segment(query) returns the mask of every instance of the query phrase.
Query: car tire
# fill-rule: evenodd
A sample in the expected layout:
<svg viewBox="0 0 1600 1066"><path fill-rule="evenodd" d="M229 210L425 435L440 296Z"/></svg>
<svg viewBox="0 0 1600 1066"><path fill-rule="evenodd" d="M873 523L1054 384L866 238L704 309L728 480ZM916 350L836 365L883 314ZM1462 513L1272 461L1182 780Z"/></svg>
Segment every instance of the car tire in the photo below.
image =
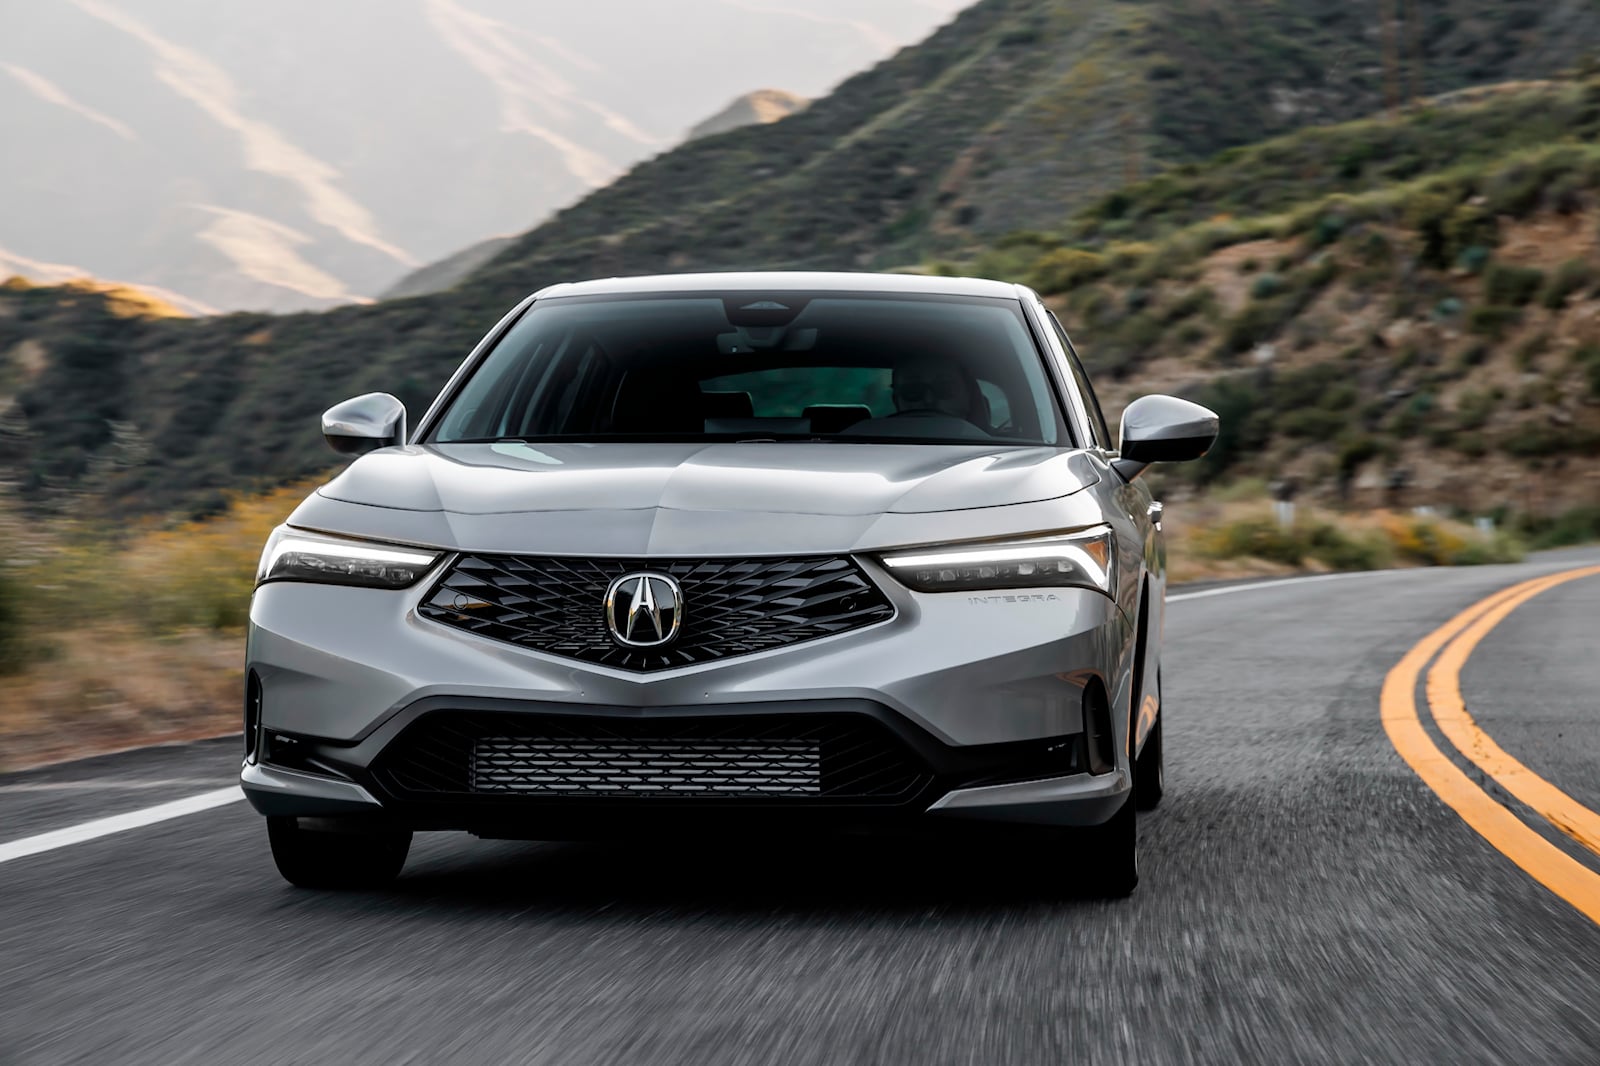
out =
<svg viewBox="0 0 1600 1066"><path fill-rule="evenodd" d="M269 840L274 861L284 879L297 887L317 889L345 889L381 887L393 881L399 874L405 862L412 839L412 832L403 830L351 831L310 829L303 826L297 817L273 816L267 819Z"/></svg>
<svg viewBox="0 0 1600 1066"><path fill-rule="evenodd" d="M1158 709L1158 716L1137 759L1134 776L1135 782L1134 797L1139 811L1152 811L1158 806L1164 794L1163 718ZM1157 686L1158 707L1161 688L1160 676L1158 671Z"/></svg>
<svg viewBox="0 0 1600 1066"><path fill-rule="evenodd" d="M1104 898L1124 898L1132 894L1139 882L1137 840L1137 806L1134 793L1130 793L1116 813L1106 822L1085 831L1088 837L1086 850L1087 870L1086 887L1091 895Z"/></svg>

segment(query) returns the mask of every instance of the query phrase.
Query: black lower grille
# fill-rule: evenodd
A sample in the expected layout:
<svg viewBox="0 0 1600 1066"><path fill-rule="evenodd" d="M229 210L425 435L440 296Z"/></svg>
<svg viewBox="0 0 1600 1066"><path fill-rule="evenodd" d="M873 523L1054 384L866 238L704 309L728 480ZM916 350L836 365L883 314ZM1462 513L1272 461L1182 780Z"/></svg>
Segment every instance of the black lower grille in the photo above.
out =
<svg viewBox="0 0 1600 1066"><path fill-rule="evenodd" d="M466 554L457 559L417 608L423 617L484 636L553 654L635 671L668 669L753 653L829 636L886 620L894 615L894 607L851 558L834 556L743 559L596 559ZM609 635L605 612L606 593L613 580L640 570L663 574L676 579L682 590L682 624L676 639L656 647L625 646Z"/></svg>
<svg viewBox="0 0 1600 1066"><path fill-rule="evenodd" d="M558 795L820 795L820 743L808 740L684 742L656 738L592 740L490 737L476 740L472 751L470 784L474 791Z"/></svg>
<svg viewBox="0 0 1600 1066"><path fill-rule="evenodd" d="M586 797L641 801L665 799L894 803L912 797L930 783L932 772L909 748L879 723L863 715L843 714L628 718L445 711L429 713L401 733L375 761L374 775L381 787L402 799L458 797Z"/></svg>

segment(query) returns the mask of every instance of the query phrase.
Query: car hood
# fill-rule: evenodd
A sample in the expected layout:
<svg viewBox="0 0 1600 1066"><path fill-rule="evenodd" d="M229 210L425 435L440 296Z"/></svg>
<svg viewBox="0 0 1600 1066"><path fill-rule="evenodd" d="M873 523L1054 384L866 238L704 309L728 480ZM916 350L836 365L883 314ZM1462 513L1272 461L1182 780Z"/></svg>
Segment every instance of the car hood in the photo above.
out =
<svg viewBox="0 0 1600 1066"><path fill-rule="evenodd" d="M620 443L416 445L378 450L358 460L304 504L290 522L312 528L452 547L500 550L513 529L523 550L530 550L530 529L545 552L610 552L709 551L721 541L743 551L839 550L848 548L880 519L965 513L1059 499L1076 494L1100 479L1096 466L1083 452L1043 447L751 442L743 443Z"/></svg>

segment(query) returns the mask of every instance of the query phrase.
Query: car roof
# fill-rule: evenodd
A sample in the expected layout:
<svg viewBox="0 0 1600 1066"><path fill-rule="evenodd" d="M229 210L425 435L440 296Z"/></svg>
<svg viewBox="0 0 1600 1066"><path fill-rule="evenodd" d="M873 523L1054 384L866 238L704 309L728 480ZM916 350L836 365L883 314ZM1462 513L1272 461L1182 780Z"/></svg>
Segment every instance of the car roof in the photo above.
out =
<svg viewBox="0 0 1600 1066"><path fill-rule="evenodd" d="M773 271L769 272L716 272L619 277L550 285L534 294L539 298L576 296L737 291L804 291L996 297L1015 299L1029 291L1020 285L984 279L866 272Z"/></svg>

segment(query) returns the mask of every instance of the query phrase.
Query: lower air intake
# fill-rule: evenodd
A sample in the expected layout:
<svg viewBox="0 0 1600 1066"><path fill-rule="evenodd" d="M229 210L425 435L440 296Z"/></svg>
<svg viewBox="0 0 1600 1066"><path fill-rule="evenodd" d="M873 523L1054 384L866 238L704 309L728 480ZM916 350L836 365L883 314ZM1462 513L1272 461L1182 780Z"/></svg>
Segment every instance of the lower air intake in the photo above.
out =
<svg viewBox="0 0 1600 1066"><path fill-rule="evenodd" d="M894 803L909 800L930 784L933 772L896 735L868 716L849 713L629 717L435 711L419 719L393 740L373 764L376 783L399 800L576 797L623 799L768 800L775 802Z"/></svg>
<svg viewBox="0 0 1600 1066"><path fill-rule="evenodd" d="M476 740L472 753L472 783L474 791L572 795L666 794L747 796L760 795L819 796L821 791L820 744L806 741L725 742L689 744L664 740L563 741L493 737Z"/></svg>

